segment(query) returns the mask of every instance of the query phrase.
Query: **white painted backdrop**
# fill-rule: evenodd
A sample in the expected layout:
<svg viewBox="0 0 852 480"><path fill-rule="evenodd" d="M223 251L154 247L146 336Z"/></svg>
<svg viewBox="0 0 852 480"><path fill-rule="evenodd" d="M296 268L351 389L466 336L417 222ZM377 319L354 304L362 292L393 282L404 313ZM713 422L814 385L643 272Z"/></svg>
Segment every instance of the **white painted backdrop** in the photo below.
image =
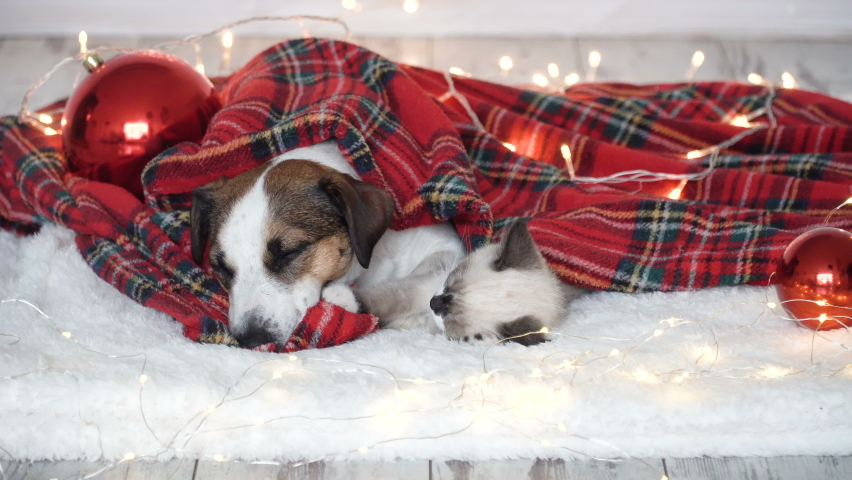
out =
<svg viewBox="0 0 852 480"><path fill-rule="evenodd" d="M509 37L575 36L707 36L737 38L835 38L852 36L852 1L846 0L420 0L420 8L413 14L404 13L401 0L359 0L363 10L355 14L343 8L339 0L0 0L0 36L36 36L77 34L83 24L91 35L181 35L206 31L241 18L259 15L283 15L306 14L343 17L357 35L399 37L486 36ZM292 28L281 24L252 25L251 34L292 34ZM332 34L331 27L319 27L315 35Z"/></svg>

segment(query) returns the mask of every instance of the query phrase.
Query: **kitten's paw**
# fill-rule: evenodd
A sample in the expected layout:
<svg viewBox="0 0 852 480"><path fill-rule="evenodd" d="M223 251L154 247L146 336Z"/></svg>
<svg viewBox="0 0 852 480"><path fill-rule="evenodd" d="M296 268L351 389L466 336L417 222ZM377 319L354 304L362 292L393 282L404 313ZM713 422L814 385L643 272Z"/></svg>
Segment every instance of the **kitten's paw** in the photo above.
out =
<svg viewBox="0 0 852 480"><path fill-rule="evenodd" d="M459 337L454 338L450 337L456 340L462 341L473 344L485 343L490 344L496 343L500 339L497 335L490 332L480 332L466 335Z"/></svg>
<svg viewBox="0 0 852 480"><path fill-rule="evenodd" d="M322 299L328 302L338 306L350 312L358 312L359 308L359 305L351 288L342 283L331 283L324 288L322 292Z"/></svg>

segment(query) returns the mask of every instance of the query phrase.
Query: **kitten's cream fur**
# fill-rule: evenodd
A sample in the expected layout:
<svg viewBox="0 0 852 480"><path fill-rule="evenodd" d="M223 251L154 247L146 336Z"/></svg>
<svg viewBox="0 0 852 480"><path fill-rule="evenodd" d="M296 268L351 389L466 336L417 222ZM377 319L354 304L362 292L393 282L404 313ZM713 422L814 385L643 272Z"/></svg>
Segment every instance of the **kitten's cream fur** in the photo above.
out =
<svg viewBox="0 0 852 480"><path fill-rule="evenodd" d="M563 284L549 268L531 238L524 222L519 221L512 225L500 243L488 245L473 252L460 261L445 254L433 256L421 265L409 278L365 290L356 290L356 295L365 311L378 315L384 328L426 328L434 332L444 331L449 338L468 341L506 338L529 346L546 340L540 329L554 327L564 318L567 303L586 291Z"/></svg>

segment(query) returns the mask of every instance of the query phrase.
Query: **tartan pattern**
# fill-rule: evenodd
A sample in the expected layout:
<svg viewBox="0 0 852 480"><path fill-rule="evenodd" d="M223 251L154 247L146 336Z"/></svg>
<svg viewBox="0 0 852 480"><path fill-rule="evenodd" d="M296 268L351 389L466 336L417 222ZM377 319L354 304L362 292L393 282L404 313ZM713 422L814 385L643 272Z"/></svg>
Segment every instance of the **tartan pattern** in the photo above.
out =
<svg viewBox="0 0 852 480"><path fill-rule="evenodd" d="M579 84L560 96L455 77L455 87L467 99L486 131L479 130L456 98L446 96L448 85L442 72L396 64L357 46L333 40L307 39L284 42L261 53L234 75L218 82L224 106L211 123L201 144L179 144L151 161L143 173L144 205L120 187L88 181L68 172L58 137L47 137L7 116L0 126L0 226L27 234L49 220L77 230L77 246L98 275L138 302L166 312L184 324L187 337L206 342L234 343L227 331L227 296L206 265L194 265L189 254L188 210L191 190L223 176L234 176L285 151L333 138L364 180L389 190L395 202L394 230L451 219L468 248L477 248L501 233L514 217L524 218L548 262L564 281L589 288L629 292L683 290L763 281L775 270L775 262L792 239L815 224L852 194L852 105L816 93L780 89L773 99L766 87L718 82L640 86L620 84ZM680 181L607 185L574 183L567 174L559 147L570 144L576 175L599 177L635 168L670 173L695 173L707 167L706 159L687 160L684 154L723 142L743 130L726 122L735 114L747 114L770 105L778 126L756 132L721 152L716 169L703 180L687 183L678 202L666 198ZM376 329L376 320L323 304L313 308L283 350L335 345ZM830 222L840 228L852 228L852 213L841 209ZM502 142L513 143L517 151L509 151Z"/></svg>

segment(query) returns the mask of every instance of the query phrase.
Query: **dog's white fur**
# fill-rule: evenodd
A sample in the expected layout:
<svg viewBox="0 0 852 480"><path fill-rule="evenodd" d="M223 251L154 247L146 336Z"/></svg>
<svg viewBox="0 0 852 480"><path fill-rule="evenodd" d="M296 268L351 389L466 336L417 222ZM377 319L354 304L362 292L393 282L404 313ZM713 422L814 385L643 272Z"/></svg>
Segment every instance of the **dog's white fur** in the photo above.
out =
<svg viewBox="0 0 852 480"><path fill-rule="evenodd" d="M271 318L275 313L279 318L290 319L284 323L286 331L291 331L309 308L319 302L321 286L317 281L309 277L300 279L293 285L285 285L275 279L264 266L262 260L266 247L263 232L266 227L269 212L268 199L263 188L264 173L242 199L236 202L221 230L220 239L223 250L228 252L229 259L238 266L239 274L231 286L229 318L235 319L238 324L253 313L262 315L266 318Z"/></svg>
<svg viewBox="0 0 852 480"><path fill-rule="evenodd" d="M407 277L428 258L440 253L455 258L463 257L465 250L460 238L451 225L444 223L398 231L388 230L381 238L374 248L369 268L364 268L355 260L344 276L335 282L325 286L311 277L298 279L293 285L285 285L270 275L263 266L262 259L266 248L264 232L269 222L269 199L263 189L264 180L270 169L282 162L293 159L308 159L360 180L360 176L341 154L335 141L328 141L316 145L292 150L273 159L248 192L235 203L220 232L220 243L239 272L230 289L230 318L233 326L237 328L255 314L272 321L281 332L292 332L308 309L323 299L351 311L357 310L358 304L350 287L353 283L362 289Z"/></svg>

